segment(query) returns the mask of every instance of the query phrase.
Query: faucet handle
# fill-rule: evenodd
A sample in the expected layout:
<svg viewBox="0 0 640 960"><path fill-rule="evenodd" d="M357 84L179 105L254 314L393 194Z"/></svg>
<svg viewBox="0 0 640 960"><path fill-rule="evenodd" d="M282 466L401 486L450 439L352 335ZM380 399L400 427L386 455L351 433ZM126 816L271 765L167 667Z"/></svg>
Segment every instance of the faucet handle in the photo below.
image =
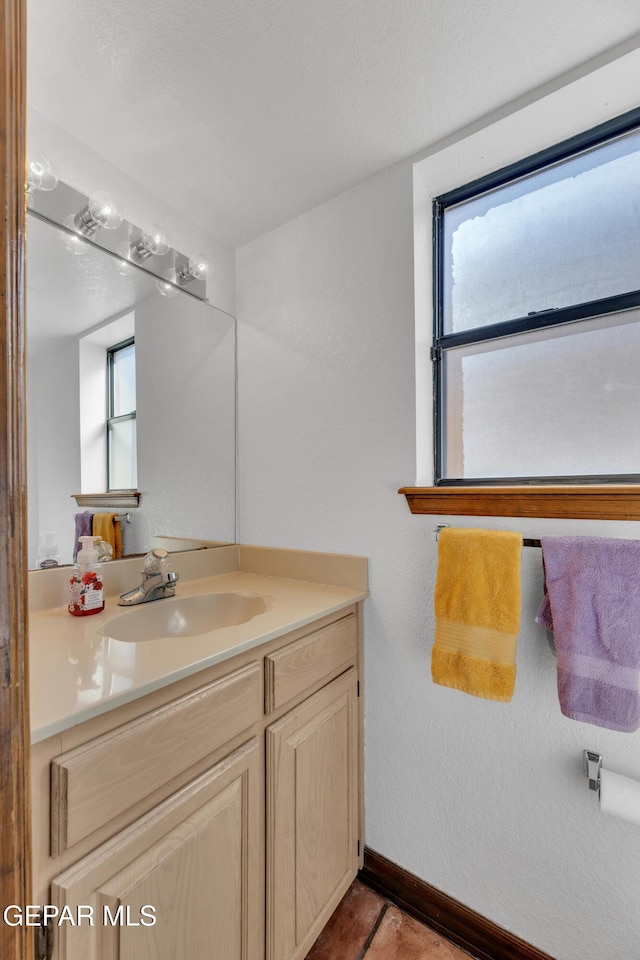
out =
<svg viewBox="0 0 640 960"><path fill-rule="evenodd" d="M164 572L166 567L169 555L168 551L163 548L154 548L147 553L144 560L144 575L153 575Z"/></svg>

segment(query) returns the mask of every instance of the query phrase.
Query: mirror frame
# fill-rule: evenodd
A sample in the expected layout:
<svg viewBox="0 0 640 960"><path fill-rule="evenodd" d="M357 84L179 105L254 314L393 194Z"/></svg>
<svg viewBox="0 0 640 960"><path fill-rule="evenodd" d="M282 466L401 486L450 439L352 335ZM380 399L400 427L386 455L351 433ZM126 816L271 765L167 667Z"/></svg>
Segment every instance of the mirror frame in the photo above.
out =
<svg viewBox="0 0 640 960"><path fill-rule="evenodd" d="M0 336L0 389L6 400L0 415L0 528L6 533L0 540L0 667L3 685L0 695L0 822L5 826L0 835L0 895L4 904L25 905L31 903L30 749L28 691L28 615L26 525L26 430L24 273L26 203L24 190L26 159L26 0L3 0L0 16L3 45L0 72L0 127L2 142L0 200L4 214L0 226L2 242L1 287L3 302ZM12 927L2 922L0 926L0 956L9 960L33 960L34 927Z"/></svg>

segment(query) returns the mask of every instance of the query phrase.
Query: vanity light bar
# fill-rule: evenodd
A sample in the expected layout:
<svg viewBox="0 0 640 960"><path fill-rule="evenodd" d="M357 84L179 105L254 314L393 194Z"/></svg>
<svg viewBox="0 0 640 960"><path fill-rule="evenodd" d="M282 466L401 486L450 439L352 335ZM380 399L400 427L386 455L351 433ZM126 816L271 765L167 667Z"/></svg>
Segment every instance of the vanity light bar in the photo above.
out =
<svg viewBox="0 0 640 960"><path fill-rule="evenodd" d="M62 181L58 181L54 189L47 191L37 190L27 194L27 209L33 216L56 227L67 234L80 238L80 242L95 246L160 280L206 303L206 276L198 277L192 275L187 286L182 284L176 279L189 273L190 258L173 247L168 247L167 251L161 254L148 253L148 249L143 240L147 235L143 229L124 219L116 229L95 229L85 232L79 227L73 228L68 225L70 215L72 224L76 216L88 209L91 198L81 193ZM137 251L145 246L146 256L132 256L131 251Z"/></svg>

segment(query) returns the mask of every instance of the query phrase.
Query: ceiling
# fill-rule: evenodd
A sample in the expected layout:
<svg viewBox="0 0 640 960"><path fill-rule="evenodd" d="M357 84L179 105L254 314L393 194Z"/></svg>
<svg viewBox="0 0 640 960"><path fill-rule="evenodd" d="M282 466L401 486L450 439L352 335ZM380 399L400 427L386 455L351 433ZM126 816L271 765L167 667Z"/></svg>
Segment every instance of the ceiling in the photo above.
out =
<svg viewBox="0 0 640 960"><path fill-rule="evenodd" d="M31 105L222 240L236 247L308 210L396 162L419 153L511 101L620 44L640 46L640 4L635 0L191 0L188 4L162 0L28 0L28 91Z"/></svg>

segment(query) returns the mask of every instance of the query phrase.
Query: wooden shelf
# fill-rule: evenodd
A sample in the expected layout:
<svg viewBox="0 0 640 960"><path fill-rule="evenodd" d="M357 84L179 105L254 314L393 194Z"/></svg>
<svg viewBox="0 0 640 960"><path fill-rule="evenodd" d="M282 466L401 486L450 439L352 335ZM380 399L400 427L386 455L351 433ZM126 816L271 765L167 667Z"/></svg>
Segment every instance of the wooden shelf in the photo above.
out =
<svg viewBox="0 0 640 960"><path fill-rule="evenodd" d="M139 491L113 491L104 493L88 494L76 494L72 496L76 501L79 507L97 507L123 509L138 508L141 495Z"/></svg>
<svg viewBox="0 0 640 960"><path fill-rule="evenodd" d="M398 492L406 497L413 514L558 518L605 520L640 520L640 485L611 485L518 486L463 486L403 487Z"/></svg>

